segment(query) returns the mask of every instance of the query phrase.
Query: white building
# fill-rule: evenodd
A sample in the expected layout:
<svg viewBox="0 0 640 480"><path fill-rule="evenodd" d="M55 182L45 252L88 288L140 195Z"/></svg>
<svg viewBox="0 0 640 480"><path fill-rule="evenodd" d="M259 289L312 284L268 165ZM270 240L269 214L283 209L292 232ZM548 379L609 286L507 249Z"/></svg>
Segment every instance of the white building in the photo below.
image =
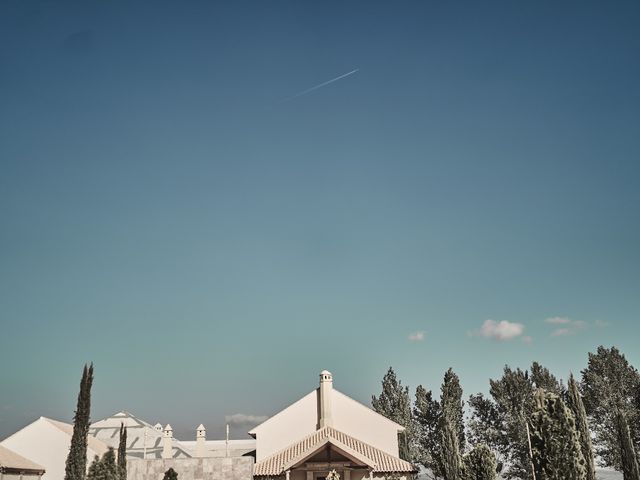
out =
<svg viewBox="0 0 640 480"><path fill-rule="evenodd" d="M334 469L342 480L361 480L365 477L406 477L417 473L413 465L399 458L398 433L404 430L402 426L377 413L333 388L332 374L324 370L320 375L319 387L253 429L249 433L256 438L256 463L254 467L254 477L269 477L284 476L288 480L324 480Z"/></svg>
<svg viewBox="0 0 640 480"><path fill-rule="evenodd" d="M13 451L31 461L43 467L45 472L41 480L64 480L65 465L70 446L73 429L73 425L43 417L23 428L1 442L0 445ZM108 449L107 445L97 439L89 437L88 442L87 456L88 462L92 461L95 455L102 456Z"/></svg>
<svg viewBox="0 0 640 480"><path fill-rule="evenodd" d="M0 445L0 480L40 480L45 471L43 467Z"/></svg>

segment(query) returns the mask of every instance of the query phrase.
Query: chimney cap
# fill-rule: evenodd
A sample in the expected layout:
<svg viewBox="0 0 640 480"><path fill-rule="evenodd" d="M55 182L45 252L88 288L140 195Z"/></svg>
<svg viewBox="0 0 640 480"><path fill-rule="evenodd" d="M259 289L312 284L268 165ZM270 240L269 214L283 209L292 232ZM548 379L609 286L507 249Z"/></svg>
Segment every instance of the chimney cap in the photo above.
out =
<svg viewBox="0 0 640 480"><path fill-rule="evenodd" d="M331 372L328 371L328 370L324 370L319 374L322 375L332 375Z"/></svg>
<svg viewBox="0 0 640 480"><path fill-rule="evenodd" d="M170 424L168 424L164 427L164 431L172 431L172 428Z"/></svg>
<svg viewBox="0 0 640 480"><path fill-rule="evenodd" d="M203 424L200 424L197 428L198 431L202 431L206 430Z"/></svg>

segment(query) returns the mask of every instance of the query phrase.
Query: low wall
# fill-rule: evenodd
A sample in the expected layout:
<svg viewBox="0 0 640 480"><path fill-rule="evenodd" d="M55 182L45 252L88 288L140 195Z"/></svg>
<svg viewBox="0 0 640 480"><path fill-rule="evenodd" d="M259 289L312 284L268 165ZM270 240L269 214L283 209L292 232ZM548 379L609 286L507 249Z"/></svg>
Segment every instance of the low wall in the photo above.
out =
<svg viewBox="0 0 640 480"><path fill-rule="evenodd" d="M165 472L171 467L178 473L178 480L253 480L253 457L242 457L213 458L151 459L127 459L127 480L162 480Z"/></svg>

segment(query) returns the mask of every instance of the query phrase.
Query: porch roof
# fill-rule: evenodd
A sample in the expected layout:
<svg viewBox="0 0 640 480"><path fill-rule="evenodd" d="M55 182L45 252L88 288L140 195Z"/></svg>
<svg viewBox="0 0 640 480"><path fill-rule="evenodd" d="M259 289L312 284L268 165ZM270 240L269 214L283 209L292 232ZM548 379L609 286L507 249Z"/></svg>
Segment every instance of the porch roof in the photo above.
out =
<svg viewBox="0 0 640 480"><path fill-rule="evenodd" d="M319 430L284 449L256 463L254 467L254 476L273 476L282 475L286 470L312 456L327 444L333 445L348 456L367 466L374 472L415 472L416 468L412 464L392 455L331 427L327 426Z"/></svg>

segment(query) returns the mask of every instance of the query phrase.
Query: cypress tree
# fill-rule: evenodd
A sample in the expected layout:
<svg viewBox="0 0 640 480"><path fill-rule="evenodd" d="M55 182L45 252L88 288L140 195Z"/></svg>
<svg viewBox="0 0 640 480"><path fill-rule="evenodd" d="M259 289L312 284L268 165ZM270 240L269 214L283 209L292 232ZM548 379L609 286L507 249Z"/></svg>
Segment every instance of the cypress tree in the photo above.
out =
<svg viewBox="0 0 640 480"><path fill-rule="evenodd" d="M127 440L127 430L123 423L121 423L120 432L119 443L117 455L118 480L126 480L127 478L126 446Z"/></svg>
<svg viewBox="0 0 640 480"><path fill-rule="evenodd" d="M442 475L445 480L462 480L463 471L458 442L458 432L456 423L452 420L446 410L443 413L441 424L441 449Z"/></svg>
<svg viewBox="0 0 640 480"><path fill-rule="evenodd" d="M178 479L178 475L173 468L169 468L165 473L163 479L164 480L176 480Z"/></svg>
<svg viewBox="0 0 640 480"><path fill-rule="evenodd" d="M536 403L534 411L530 418L531 428L531 440L535 473L536 480L586 480L586 468L573 415L558 395L539 389L535 396Z"/></svg>
<svg viewBox="0 0 640 480"><path fill-rule="evenodd" d="M398 433L399 453L400 458L411 462L414 461L415 428L411 406L411 401L408 388L402 385L401 381L398 380L392 367L391 366L383 378L382 383L382 393L377 397L372 395L372 406L375 411L380 414L405 427L405 431Z"/></svg>
<svg viewBox="0 0 640 480"><path fill-rule="evenodd" d="M77 402L77 406L74 417L74 422L73 431L69 453L66 460L64 480L85 480L87 467L87 439L90 422L90 402L91 388L93 380L93 363L89 367L85 364L81 381Z"/></svg>
<svg viewBox="0 0 640 480"><path fill-rule="evenodd" d="M625 416L620 408L616 408L616 414L617 426L621 452L622 468L624 480L640 480L640 469L637 457L631 436L629 426Z"/></svg>
<svg viewBox="0 0 640 480"><path fill-rule="evenodd" d="M99 480L101 477L101 463L100 459L98 455L96 455L93 460L89 467L87 476L87 480Z"/></svg>
<svg viewBox="0 0 640 480"><path fill-rule="evenodd" d="M465 480L495 480L496 476L497 463L494 455L486 444L479 444L468 453L463 459L464 473Z"/></svg>
<svg viewBox="0 0 640 480"><path fill-rule="evenodd" d="M571 373L569 379L567 397L567 405L571 410L575 418L575 421L582 452L585 460L586 472L586 480L596 480L594 458L592 442L585 409L577 383Z"/></svg>

